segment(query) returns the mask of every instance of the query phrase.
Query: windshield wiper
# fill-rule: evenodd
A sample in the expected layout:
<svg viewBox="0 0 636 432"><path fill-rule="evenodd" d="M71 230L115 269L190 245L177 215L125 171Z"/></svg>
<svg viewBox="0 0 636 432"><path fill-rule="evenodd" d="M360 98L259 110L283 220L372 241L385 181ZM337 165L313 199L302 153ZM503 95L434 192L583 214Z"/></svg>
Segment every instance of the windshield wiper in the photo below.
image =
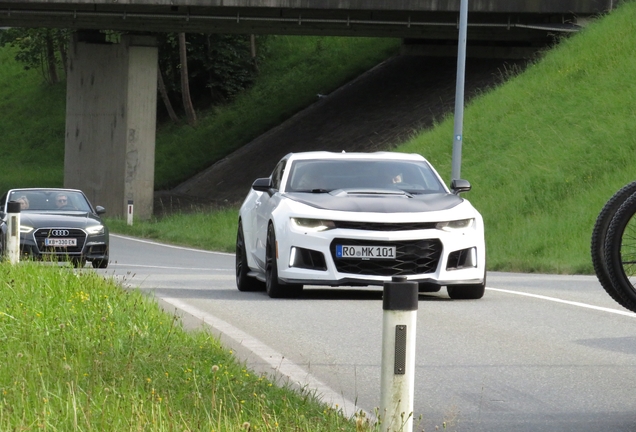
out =
<svg viewBox="0 0 636 432"><path fill-rule="evenodd" d="M330 191L331 190L317 188L317 189L296 190L292 191L294 192L299 193L329 193Z"/></svg>

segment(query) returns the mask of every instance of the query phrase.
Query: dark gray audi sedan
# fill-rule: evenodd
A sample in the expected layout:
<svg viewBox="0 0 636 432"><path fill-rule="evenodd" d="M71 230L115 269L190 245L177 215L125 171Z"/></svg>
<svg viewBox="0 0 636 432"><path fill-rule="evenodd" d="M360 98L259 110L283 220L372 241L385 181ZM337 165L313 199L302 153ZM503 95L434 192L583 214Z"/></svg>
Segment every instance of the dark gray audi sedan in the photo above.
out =
<svg viewBox="0 0 636 432"><path fill-rule="evenodd" d="M0 218L6 220L7 203L13 201L20 202L20 244L21 254L36 260L69 261L76 267L83 267L89 260L94 268L107 268L109 260L109 236L108 229L100 217L106 210L100 206L93 207L82 191L74 189L48 188L25 188L23 189L11 189L0 198Z"/></svg>

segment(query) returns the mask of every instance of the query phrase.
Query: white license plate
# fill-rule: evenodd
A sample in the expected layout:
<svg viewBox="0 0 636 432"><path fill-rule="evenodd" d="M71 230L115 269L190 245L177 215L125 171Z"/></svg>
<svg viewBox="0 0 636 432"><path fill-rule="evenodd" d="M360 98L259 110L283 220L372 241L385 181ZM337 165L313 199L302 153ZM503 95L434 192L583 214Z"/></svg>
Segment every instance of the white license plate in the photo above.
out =
<svg viewBox="0 0 636 432"><path fill-rule="evenodd" d="M77 239L75 238L46 238L45 241L45 246L57 247L61 247L76 246L77 244Z"/></svg>
<svg viewBox="0 0 636 432"><path fill-rule="evenodd" d="M395 259L396 255L396 246L358 246L336 245L336 257L341 258L375 259Z"/></svg>

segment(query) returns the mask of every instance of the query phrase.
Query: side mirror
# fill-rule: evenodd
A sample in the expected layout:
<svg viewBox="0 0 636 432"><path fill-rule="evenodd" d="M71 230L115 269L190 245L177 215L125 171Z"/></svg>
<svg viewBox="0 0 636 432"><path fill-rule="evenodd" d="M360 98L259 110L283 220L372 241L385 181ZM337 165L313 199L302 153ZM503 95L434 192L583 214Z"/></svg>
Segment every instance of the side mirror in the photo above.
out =
<svg viewBox="0 0 636 432"><path fill-rule="evenodd" d="M0 211L0 220L4 220L6 217L6 213L4 211Z"/></svg>
<svg viewBox="0 0 636 432"><path fill-rule="evenodd" d="M471 185L469 181L462 179L454 179L451 183L451 189L452 193L458 195L462 192L467 192L471 190Z"/></svg>
<svg viewBox="0 0 636 432"><path fill-rule="evenodd" d="M97 215L101 215L105 213L106 213L106 209L102 206L96 206L95 209Z"/></svg>
<svg viewBox="0 0 636 432"><path fill-rule="evenodd" d="M268 192L269 190L272 186L271 179L269 178L258 178L260 179L256 179L252 185L252 189L262 192Z"/></svg>

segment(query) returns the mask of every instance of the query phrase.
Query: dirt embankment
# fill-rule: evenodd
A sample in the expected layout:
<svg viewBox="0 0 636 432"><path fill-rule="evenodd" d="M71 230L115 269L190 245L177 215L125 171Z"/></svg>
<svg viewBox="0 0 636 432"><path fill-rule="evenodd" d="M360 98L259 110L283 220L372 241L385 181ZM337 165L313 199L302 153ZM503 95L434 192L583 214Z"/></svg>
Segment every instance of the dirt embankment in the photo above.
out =
<svg viewBox="0 0 636 432"><path fill-rule="evenodd" d="M286 121L170 191L160 191L155 194L155 214L163 214L178 210L188 210L201 207L235 205L241 203L255 178L268 176L279 159L287 153L317 150L340 151L366 151L389 150L416 132L428 128L454 110L456 79L456 59L407 56L398 56L388 60L328 95L317 95L315 103ZM511 60L469 59L466 65L465 96L467 100L485 89L501 82L503 69L511 67ZM516 67L522 66L524 62L514 62Z"/></svg>

